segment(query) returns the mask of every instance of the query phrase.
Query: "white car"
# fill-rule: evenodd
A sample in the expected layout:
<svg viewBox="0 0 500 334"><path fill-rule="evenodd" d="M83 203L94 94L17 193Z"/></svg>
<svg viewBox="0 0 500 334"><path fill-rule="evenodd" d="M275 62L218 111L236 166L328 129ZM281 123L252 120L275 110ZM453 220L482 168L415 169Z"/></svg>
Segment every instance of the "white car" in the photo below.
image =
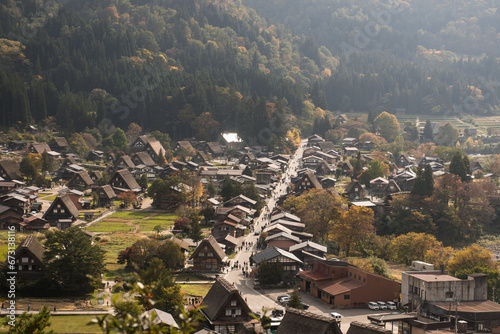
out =
<svg viewBox="0 0 500 334"><path fill-rule="evenodd" d="M338 324L340 325L342 317L339 313L335 312L331 312L330 315L331 317L335 319Z"/></svg>
<svg viewBox="0 0 500 334"><path fill-rule="evenodd" d="M386 303L381 301L377 301L378 306L379 304L379 309L382 310L387 310L388 308Z"/></svg>
<svg viewBox="0 0 500 334"><path fill-rule="evenodd" d="M380 308L378 304L379 303L373 302L372 301L368 303L368 305L369 309L374 310L379 310Z"/></svg>
<svg viewBox="0 0 500 334"><path fill-rule="evenodd" d="M393 302L390 301L385 304L387 304L387 308L390 310L396 310L397 308L396 304Z"/></svg>

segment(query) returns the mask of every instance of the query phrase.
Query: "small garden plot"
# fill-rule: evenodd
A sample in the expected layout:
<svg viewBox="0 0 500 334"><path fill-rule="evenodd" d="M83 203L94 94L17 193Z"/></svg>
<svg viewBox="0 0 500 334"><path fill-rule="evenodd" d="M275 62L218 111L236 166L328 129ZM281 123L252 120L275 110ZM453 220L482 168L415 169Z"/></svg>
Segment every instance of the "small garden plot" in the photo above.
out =
<svg viewBox="0 0 500 334"><path fill-rule="evenodd" d="M134 231L135 227L131 225L124 223L101 222L100 222L92 225L86 229L89 231L94 232L121 232Z"/></svg>
<svg viewBox="0 0 500 334"><path fill-rule="evenodd" d="M205 297L208 292L212 286L212 284L184 284L186 285L181 285L181 291L185 294L189 296L198 297Z"/></svg>
<svg viewBox="0 0 500 334"><path fill-rule="evenodd" d="M143 219L152 215L154 215L152 213L137 211L128 211L124 212L116 212L109 216L109 218L116 218L133 220L142 218Z"/></svg>

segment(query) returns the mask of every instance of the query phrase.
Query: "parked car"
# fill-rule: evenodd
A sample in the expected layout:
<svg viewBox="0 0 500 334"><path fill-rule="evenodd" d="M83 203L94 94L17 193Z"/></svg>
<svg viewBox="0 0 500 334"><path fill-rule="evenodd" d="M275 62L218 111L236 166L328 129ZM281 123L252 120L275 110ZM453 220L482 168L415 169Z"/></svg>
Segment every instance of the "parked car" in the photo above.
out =
<svg viewBox="0 0 500 334"><path fill-rule="evenodd" d="M280 300L286 297L290 297L287 295L280 295L277 297L277 301L280 302L282 301Z"/></svg>
<svg viewBox="0 0 500 334"><path fill-rule="evenodd" d="M333 319L334 318L339 325L341 324L341 320L342 318L341 314L340 314L336 312L331 312L330 315Z"/></svg>
<svg viewBox="0 0 500 334"><path fill-rule="evenodd" d="M307 304L306 304L302 302L301 301L300 306L302 306L303 309L306 310L311 306Z"/></svg>
<svg viewBox="0 0 500 334"><path fill-rule="evenodd" d="M388 308L386 303L382 301L377 301L378 306L379 304L379 309L382 310L387 310L387 308Z"/></svg>
<svg viewBox="0 0 500 334"><path fill-rule="evenodd" d="M368 304L369 309L374 310L379 310L380 308L378 304L378 303L372 301L371 300Z"/></svg>
<svg viewBox="0 0 500 334"><path fill-rule="evenodd" d="M385 304L387 304L387 308L390 310L395 310L397 309L397 305L394 302L390 301Z"/></svg>
<svg viewBox="0 0 500 334"><path fill-rule="evenodd" d="M286 296L288 297L283 297L280 301L280 302L282 305L286 305L290 300L290 297Z"/></svg>

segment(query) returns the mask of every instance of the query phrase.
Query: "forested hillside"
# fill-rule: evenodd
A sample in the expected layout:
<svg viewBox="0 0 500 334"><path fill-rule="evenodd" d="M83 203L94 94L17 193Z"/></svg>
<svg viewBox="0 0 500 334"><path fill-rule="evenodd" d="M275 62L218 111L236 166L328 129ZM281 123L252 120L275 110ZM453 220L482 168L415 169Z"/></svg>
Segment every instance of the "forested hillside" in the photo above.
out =
<svg viewBox="0 0 500 334"><path fill-rule="evenodd" d="M267 127L275 114L280 113L279 121L289 127L297 126L298 120L312 125L315 107L307 101L309 88L319 78L334 72L338 62L325 47L313 51L318 58L312 60L300 49L305 40L295 38L281 26L269 24L254 12L232 1L196 0L101 0L67 1L55 8L53 2L10 0L0 5L0 88L2 99L0 104L1 126L17 126L51 121L51 115L62 130L69 133L99 126L107 119L117 126L125 127L133 121L150 130L159 129L169 133L174 139L192 136L212 141L221 130L235 130L245 136ZM279 127L275 134L280 136L287 128Z"/></svg>
<svg viewBox="0 0 500 334"><path fill-rule="evenodd" d="M320 87L325 89L327 107L334 110L339 109L343 111L372 109L393 111L399 107L411 113L424 114L500 114L499 90L500 70L498 59L500 55L500 15L497 1L436 0L396 1L366 0L318 0L312 1L284 0L243 0L244 4L254 8L263 16L286 26L295 34L308 37L308 45L323 45L341 61L338 71L323 81ZM312 53L311 59L319 59ZM473 98L474 105L467 104Z"/></svg>

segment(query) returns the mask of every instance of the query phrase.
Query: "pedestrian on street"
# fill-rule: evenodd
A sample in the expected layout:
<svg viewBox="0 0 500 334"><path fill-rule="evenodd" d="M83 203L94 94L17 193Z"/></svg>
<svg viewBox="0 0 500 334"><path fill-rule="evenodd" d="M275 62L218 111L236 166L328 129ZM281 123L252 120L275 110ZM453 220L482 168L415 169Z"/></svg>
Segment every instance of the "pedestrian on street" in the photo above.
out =
<svg viewBox="0 0 500 334"><path fill-rule="evenodd" d="M30 310L30 305L28 303L27 309L29 313Z"/></svg>

